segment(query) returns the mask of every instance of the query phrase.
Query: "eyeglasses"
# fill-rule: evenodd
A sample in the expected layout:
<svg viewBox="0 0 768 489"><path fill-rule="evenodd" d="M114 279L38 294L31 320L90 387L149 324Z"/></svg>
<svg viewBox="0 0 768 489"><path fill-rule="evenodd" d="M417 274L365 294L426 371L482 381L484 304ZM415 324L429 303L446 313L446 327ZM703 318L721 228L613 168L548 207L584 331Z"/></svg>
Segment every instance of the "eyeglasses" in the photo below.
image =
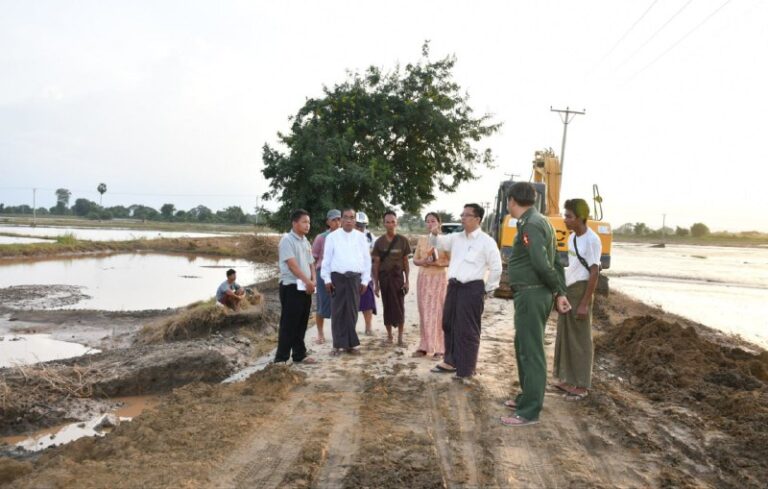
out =
<svg viewBox="0 0 768 489"><path fill-rule="evenodd" d="M460 218L468 218L479 217L472 214L462 214L461 213Z"/></svg>

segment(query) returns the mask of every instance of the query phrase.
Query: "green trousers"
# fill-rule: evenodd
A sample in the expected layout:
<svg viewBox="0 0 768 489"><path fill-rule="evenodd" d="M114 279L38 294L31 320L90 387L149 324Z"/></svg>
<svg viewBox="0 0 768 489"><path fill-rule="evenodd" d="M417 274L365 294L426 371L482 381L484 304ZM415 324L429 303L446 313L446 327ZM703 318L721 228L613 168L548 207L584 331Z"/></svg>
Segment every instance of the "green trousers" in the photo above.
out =
<svg viewBox="0 0 768 489"><path fill-rule="evenodd" d="M528 420L537 420L543 404L546 385L547 371L546 358L544 348L544 334L547 320L553 307L553 296L551 291L545 287L519 290L515 292L514 297L515 351L521 391L515 400L517 405L516 414Z"/></svg>

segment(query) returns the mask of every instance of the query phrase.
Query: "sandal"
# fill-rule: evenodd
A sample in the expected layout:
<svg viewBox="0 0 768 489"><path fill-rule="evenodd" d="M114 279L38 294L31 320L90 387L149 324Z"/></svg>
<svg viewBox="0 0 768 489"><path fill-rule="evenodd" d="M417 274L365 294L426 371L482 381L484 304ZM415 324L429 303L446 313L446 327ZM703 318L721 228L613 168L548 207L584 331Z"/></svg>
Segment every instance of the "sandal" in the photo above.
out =
<svg viewBox="0 0 768 489"><path fill-rule="evenodd" d="M427 354L426 352L421 350L416 350L418 351L413 352L411 356L415 358L421 357L425 357Z"/></svg>
<svg viewBox="0 0 768 489"><path fill-rule="evenodd" d="M511 399L504 401L503 405L511 409L516 409L517 405L516 401L514 399Z"/></svg>
<svg viewBox="0 0 768 489"><path fill-rule="evenodd" d="M431 372L436 373L455 373L456 369L452 367L447 367L443 365L445 364L438 364L433 369L432 367Z"/></svg>
<svg viewBox="0 0 768 489"><path fill-rule="evenodd" d="M517 415L509 417L501 417L500 420L503 425L513 427L517 427L533 425L539 423L539 420L529 420Z"/></svg>
<svg viewBox="0 0 768 489"><path fill-rule="evenodd" d="M563 400L571 402L575 402L583 400L587 397L588 397L588 391L585 391L580 393L574 392L569 392L563 395Z"/></svg>

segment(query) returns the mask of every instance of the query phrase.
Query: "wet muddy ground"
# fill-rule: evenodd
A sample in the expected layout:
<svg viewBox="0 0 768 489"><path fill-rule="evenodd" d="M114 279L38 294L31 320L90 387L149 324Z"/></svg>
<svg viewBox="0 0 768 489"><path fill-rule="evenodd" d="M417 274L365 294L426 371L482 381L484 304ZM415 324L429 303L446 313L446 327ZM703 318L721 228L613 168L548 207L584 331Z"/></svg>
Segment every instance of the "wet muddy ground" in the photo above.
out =
<svg viewBox="0 0 768 489"><path fill-rule="evenodd" d="M502 426L497 419L508 412L501 404L517 390L511 301L491 299L486 303L478 376L472 385L457 383L449 376L429 373L434 361L410 356L418 340L415 296L407 296L406 349L385 344L380 317L374 318L375 337L361 336L363 356L330 357L330 345L312 345L318 365L270 366L238 384L213 384L214 378L187 378L158 405L103 437L84 439L31 456L0 457L0 486L12 488L62 487L309 488L396 488L703 487L764 487L768 468L764 451L768 387L766 354L753 346L613 293L595 312L597 343L594 390L583 402L566 402L555 390L547 391L540 425L514 429ZM205 351L209 337L158 345L156 357L141 349L150 364L156 363L164 350ZM191 355L173 367L134 377L125 386L146 386L163 373L191 368L203 361ZM210 362L198 375L225 367L231 354L218 350L225 363ZM546 330L550 365L555 328L554 315ZM266 295L267 308L275 308L274 292ZM114 380L107 382L115 395L122 394ZM265 335L274 346L274 334ZM173 386L169 381L159 391Z"/></svg>

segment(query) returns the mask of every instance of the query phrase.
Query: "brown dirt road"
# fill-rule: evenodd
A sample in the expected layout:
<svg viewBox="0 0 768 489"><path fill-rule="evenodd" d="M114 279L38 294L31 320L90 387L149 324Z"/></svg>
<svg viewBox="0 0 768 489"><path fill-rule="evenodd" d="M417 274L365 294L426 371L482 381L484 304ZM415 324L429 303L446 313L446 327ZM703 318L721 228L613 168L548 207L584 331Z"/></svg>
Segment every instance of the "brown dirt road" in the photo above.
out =
<svg viewBox="0 0 768 489"><path fill-rule="evenodd" d="M729 435L710 427L697 433L685 420L697 414L678 405L654 402L632 387L608 358L600 358L596 367L596 390L587 400L579 403L566 402L556 393L548 391L540 424L523 428L504 428L497 419L508 412L502 405L515 388L513 302L494 298L486 302L478 377L473 385L458 384L448 375L429 373L434 361L410 356L418 341L415 293L407 298L406 349L385 345L380 315L374 322L375 337L362 336L363 356L329 357L329 345L313 346L319 365L272 366L241 383L216 385L194 384L176 390L164 403L103 438L82 440L49 451L34 462L0 460L0 486L12 488L419 488L636 488L659 487L759 487L759 479L728 475L704 450L713 439L717 444ZM547 340L554 342L554 315L548 326ZM616 308L603 314L609 321ZM315 329L309 330L306 338L314 339ZM552 344L547 347L551 365Z"/></svg>

